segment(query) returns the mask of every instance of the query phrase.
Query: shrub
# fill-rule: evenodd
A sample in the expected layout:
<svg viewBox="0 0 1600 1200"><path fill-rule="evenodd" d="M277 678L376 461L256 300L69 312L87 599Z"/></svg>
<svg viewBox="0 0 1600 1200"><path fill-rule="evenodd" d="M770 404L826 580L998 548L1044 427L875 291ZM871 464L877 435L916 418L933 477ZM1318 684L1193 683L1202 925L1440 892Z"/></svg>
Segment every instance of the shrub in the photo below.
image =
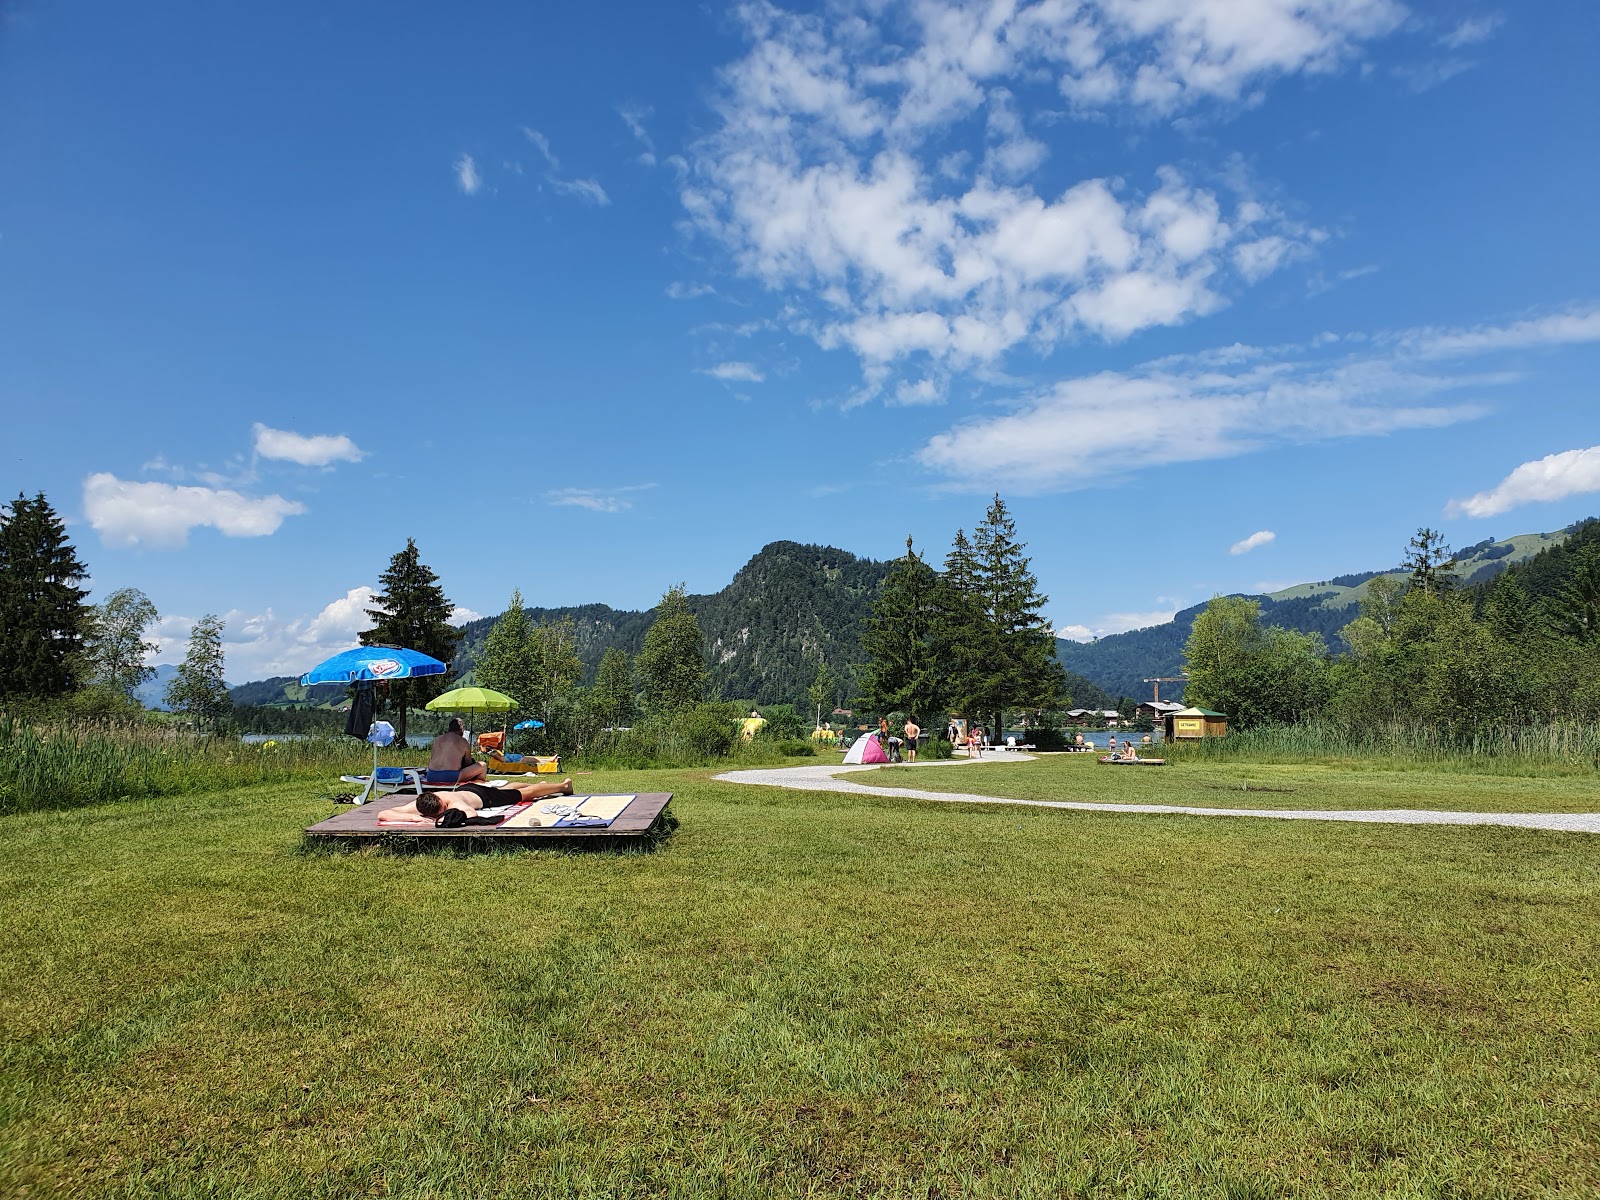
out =
<svg viewBox="0 0 1600 1200"><path fill-rule="evenodd" d="M814 757L817 753L817 747L811 740L802 738L790 738L774 743L774 749L788 757Z"/></svg>
<svg viewBox="0 0 1600 1200"><path fill-rule="evenodd" d="M936 738L921 745L918 750L919 759L937 760L953 758L953 745L948 741Z"/></svg>
<svg viewBox="0 0 1600 1200"><path fill-rule="evenodd" d="M701 704L685 713L678 721L678 733L692 753L710 758L725 757L731 752L735 738L735 726L721 704Z"/></svg>
<svg viewBox="0 0 1600 1200"><path fill-rule="evenodd" d="M757 737L773 741L780 741L804 737L809 731L810 723L798 713L791 704L774 704L757 708L767 723L758 732Z"/></svg>

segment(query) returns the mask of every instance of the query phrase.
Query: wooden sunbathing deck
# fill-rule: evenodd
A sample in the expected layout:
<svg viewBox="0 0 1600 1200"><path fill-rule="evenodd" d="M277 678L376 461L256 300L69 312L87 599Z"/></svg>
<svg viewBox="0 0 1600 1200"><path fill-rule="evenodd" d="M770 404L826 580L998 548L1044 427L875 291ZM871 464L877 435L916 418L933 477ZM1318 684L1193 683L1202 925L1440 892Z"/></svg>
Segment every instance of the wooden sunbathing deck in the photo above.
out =
<svg viewBox="0 0 1600 1200"><path fill-rule="evenodd" d="M336 839L359 839L383 836L424 839L446 839L591 841L598 838L641 839L659 824L672 797L672 793L639 793L608 826L500 829L492 826L472 826L447 829L392 827L379 827L378 816L385 810L403 805L416 798L410 792L402 792L380 798L365 804L348 808L325 820L306 828L305 833L310 837Z"/></svg>

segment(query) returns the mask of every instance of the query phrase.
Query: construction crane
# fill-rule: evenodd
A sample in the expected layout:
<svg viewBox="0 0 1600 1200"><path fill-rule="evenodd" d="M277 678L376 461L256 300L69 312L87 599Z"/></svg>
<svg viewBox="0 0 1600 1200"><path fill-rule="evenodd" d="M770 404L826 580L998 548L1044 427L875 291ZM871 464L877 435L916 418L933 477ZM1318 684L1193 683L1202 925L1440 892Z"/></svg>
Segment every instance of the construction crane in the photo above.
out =
<svg viewBox="0 0 1600 1200"><path fill-rule="evenodd" d="M1142 681L1153 685L1153 702L1160 703L1159 687L1163 683L1186 683L1189 679L1189 673L1185 672L1178 677L1159 677L1147 678Z"/></svg>

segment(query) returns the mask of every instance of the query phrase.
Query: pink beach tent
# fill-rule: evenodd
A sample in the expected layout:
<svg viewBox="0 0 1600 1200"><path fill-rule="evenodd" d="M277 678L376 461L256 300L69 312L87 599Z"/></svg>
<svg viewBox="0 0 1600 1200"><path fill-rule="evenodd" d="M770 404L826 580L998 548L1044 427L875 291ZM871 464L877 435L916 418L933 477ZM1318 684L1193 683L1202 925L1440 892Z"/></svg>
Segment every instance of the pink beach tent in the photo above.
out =
<svg viewBox="0 0 1600 1200"><path fill-rule="evenodd" d="M889 762L888 757L878 739L870 732L858 738L851 746L843 761L845 765L883 763Z"/></svg>

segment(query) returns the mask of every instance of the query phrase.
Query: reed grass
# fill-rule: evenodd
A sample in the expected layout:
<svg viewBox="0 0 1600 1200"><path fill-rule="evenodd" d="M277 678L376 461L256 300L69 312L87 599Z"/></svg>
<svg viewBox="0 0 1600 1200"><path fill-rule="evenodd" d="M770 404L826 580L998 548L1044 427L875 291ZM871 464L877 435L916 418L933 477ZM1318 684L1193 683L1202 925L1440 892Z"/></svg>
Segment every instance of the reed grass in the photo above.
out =
<svg viewBox="0 0 1600 1200"><path fill-rule="evenodd" d="M1600 769L1600 725L1555 721L1486 729L1457 730L1398 722L1372 725L1320 722L1232 731L1225 737L1169 743L1159 748L1162 755L1176 762L1332 763L1357 761L1390 769L1420 768L1479 773L1570 773Z"/></svg>

